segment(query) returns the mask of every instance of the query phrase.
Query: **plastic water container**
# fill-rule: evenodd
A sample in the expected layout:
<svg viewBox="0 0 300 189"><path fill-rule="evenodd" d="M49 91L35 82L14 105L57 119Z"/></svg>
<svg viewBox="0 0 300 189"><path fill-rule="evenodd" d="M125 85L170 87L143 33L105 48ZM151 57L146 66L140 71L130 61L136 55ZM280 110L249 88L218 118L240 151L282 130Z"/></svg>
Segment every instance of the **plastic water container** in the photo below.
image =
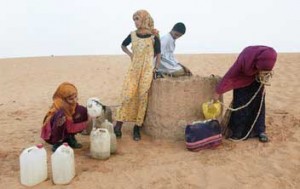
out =
<svg viewBox="0 0 300 189"><path fill-rule="evenodd" d="M117 141L116 136L113 129L113 124L106 119L101 125L100 127L102 128L106 128L109 132L110 136L110 151L111 153L115 153L117 149Z"/></svg>
<svg viewBox="0 0 300 189"><path fill-rule="evenodd" d="M52 169L52 175L54 184L69 184L75 175L75 162L73 149L67 144L69 143L62 143L64 144L59 147L58 147L51 157Z"/></svg>
<svg viewBox="0 0 300 189"><path fill-rule="evenodd" d="M90 153L92 158L101 159L108 159L110 156L110 135L107 129L101 128L93 128L93 129L90 135L90 143L91 141L90 148Z"/></svg>
<svg viewBox="0 0 300 189"><path fill-rule="evenodd" d="M100 128L104 128L108 130L109 133L114 133L113 126L113 124L106 119L105 120L100 126Z"/></svg>
<svg viewBox="0 0 300 189"><path fill-rule="evenodd" d="M115 133L111 133L110 136L110 153L112 154L116 152L117 148L117 139Z"/></svg>
<svg viewBox="0 0 300 189"><path fill-rule="evenodd" d="M205 119L216 119L219 115L220 117L222 107L220 101L218 101L214 103L213 101L208 101L210 102L206 102L202 104L202 109Z"/></svg>
<svg viewBox="0 0 300 189"><path fill-rule="evenodd" d="M99 99L95 97L92 97L87 100L87 108L88 114L91 118L95 118L99 116L103 113L103 107Z"/></svg>
<svg viewBox="0 0 300 189"><path fill-rule="evenodd" d="M38 145L24 149L21 154L20 157L20 176L21 184L28 186L33 186L47 179L47 153L42 144L38 144Z"/></svg>

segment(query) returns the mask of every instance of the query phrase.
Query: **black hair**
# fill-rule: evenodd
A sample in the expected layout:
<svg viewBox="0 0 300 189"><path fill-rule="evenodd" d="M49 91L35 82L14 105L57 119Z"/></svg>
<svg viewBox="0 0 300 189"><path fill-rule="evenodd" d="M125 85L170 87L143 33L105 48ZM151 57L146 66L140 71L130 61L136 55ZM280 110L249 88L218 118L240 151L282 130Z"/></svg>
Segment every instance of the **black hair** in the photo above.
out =
<svg viewBox="0 0 300 189"><path fill-rule="evenodd" d="M178 32L182 34L185 34L186 30L186 29L185 25L181 22L176 23L173 27L172 30L173 31L174 31Z"/></svg>

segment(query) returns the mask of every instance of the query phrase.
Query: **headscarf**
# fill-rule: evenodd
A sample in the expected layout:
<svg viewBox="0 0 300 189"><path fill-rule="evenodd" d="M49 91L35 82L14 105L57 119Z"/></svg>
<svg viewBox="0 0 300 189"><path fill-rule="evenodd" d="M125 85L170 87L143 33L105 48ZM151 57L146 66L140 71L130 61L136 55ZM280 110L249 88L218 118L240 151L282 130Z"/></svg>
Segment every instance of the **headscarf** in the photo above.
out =
<svg viewBox="0 0 300 189"><path fill-rule="evenodd" d="M53 103L49 110L44 119L44 123L45 123L51 119L52 117L58 110L63 109L64 112L67 119L72 119L72 116L75 112L76 104L72 104L66 103L66 99L74 95L77 95L77 88L72 84L68 82L61 83L53 95L52 100L53 98Z"/></svg>
<svg viewBox="0 0 300 189"><path fill-rule="evenodd" d="M224 93L230 90L245 87L249 85L254 81L257 74L261 71L271 71L275 64L277 57L277 53L273 48L265 46L249 46L242 51L235 62L225 75L216 88L216 93L220 94Z"/></svg>
<svg viewBox="0 0 300 189"><path fill-rule="evenodd" d="M140 18L141 22L141 26L142 27L138 28L138 33L145 35L143 34L149 34L158 35L158 31L154 28L154 23L153 19L149 13L145 10L137 10L133 15L133 17L138 16Z"/></svg>

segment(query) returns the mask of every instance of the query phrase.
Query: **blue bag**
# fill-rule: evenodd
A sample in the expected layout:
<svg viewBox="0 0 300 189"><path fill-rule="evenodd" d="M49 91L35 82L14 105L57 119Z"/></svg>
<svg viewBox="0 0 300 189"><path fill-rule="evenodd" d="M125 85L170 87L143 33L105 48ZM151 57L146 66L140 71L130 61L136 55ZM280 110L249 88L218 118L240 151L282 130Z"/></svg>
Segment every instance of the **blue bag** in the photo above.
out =
<svg viewBox="0 0 300 189"><path fill-rule="evenodd" d="M192 124L187 126L185 130L185 135L186 145L187 149L193 151L197 151L210 148L213 148L220 145L222 142L222 140L221 127L218 120L207 120L205 121L195 122Z"/></svg>

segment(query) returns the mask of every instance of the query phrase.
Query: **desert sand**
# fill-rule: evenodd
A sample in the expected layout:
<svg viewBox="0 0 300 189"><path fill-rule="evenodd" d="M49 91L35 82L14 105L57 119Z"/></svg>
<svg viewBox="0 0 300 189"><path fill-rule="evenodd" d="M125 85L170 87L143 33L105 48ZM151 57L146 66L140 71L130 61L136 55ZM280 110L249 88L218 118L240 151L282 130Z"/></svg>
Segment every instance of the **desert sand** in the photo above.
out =
<svg viewBox="0 0 300 189"><path fill-rule="evenodd" d="M176 141L161 139L154 139L142 133L142 141L136 142L131 139L132 124L125 125L122 139L118 140L118 149L116 154L104 161L89 158L89 136L77 134L77 138L83 145L83 149L75 149L76 176L68 186L53 185L50 166L51 146L45 143L39 136L43 118L51 103L52 94L60 83L67 81L75 84L79 91L79 103L84 104L89 97L99 97L105 105L118 105L122 83L130 61L127 56L81 56L17 58L0 59L0 124L1 128L0 137L0 188L26 188L20 184L19 167L19 155L23 149L39 143L44 143L48 154L48 179L32 188L70 188L74 189L85 188L93 189L108 188L204 188L254 188L269 189L299 188L300 182L300 86L299 82L300 64L300 53L280 53L274 69L275 73L270 87L267 87L266 106L266 124L270 142L262 144L256 138L241 142L234 142L224 139L222 145L215 149L196 152L190 152L186 150L184 141ZM178 59L196 75L206 76L212 74L223 76L236 58L238 54L200 54L198 55L177 55ZM224 99L225 103L229 103L231 96L231 92L227 92Z"/></svg>

